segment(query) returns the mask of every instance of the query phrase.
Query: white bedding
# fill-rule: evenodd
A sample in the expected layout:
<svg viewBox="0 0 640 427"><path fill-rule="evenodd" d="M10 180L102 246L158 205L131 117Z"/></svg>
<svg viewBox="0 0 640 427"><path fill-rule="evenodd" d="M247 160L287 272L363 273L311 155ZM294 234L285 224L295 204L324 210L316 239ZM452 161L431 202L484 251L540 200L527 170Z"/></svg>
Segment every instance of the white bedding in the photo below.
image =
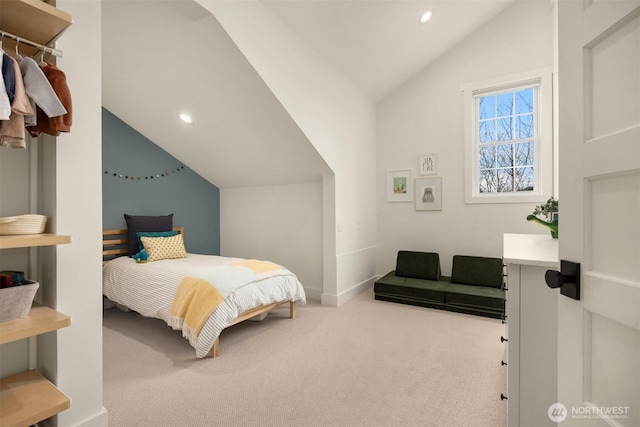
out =
<svg viewBox="0 0 640 427"><path fill-rule="evenodd" d="M110 261L103 267L103 294L115 303L135 311L146 317L162 319L169 325L169 313L177 287L185 276L202 275L214 267L227 265L241 259L210 255L188 254L187 258L164 260L138 264L132 258L120 257ZM306 299L303 287L295 276L291 275L273 277L243 286L226 297L222 303L209 317L197 338L191 345L196 349L196 356L200 358L207 355L221 332L225 328L243 312L260 306L277 302L292 301L305 303Z"/></svg>

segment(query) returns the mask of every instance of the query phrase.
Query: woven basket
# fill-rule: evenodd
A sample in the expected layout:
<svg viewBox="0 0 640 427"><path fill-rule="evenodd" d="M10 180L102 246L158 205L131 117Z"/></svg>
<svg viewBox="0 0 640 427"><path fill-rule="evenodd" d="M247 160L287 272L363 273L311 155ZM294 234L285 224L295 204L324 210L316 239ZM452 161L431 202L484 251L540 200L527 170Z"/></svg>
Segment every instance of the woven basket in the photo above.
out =
<svg viewBox="0 0 640 427"><path fill-rule="evenodd" d="M39 286L39 282L27 281L28 284L0 289L0 322L11 320L24 317L28 314L31 308L35 294Z"/></svg>
<svg viewBox="0 0 640 427"><path fill-rule="evenodd" d="M46 224L47 218L46 216L33 214L26 214L17 216L0 218L0 235L38 234L43 233Z"/></svg>

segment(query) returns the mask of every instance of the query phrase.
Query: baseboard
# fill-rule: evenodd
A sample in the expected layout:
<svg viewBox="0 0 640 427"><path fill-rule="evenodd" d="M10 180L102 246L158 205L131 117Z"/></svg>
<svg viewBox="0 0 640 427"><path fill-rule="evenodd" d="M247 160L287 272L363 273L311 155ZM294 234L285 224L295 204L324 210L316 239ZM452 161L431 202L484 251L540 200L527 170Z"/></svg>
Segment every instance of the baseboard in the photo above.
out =
<svg viewBox="0 0 640 427"><path fill-rule="evenodd" d="M331 306L338 307L344 304L359 294L373 287L375 281L379 279L381 276L375 276L368 279L337 295L321 294L321 304Z"/></svg>
<svg viewBox="0 0 640 427"><path fill-rule="evenodd" d="M77 426L94 427L108 427L109 423L108 416L108 410L103 406L101 412L89 419L83 421L77 424Z"/></svg>
<svg viewBox="0 0 640 427"><path fill-rule="evenodd" d="M322 293L321 298L321 304L329 306L336 307L338 306L338 297L335 295L331 295Z"/></svg>
<svg viewBox="0 0 640 427"><path fill-rule="evenodd" d="M321 301L322 297L322 289L308 288L305 287L304 289L307 300L312 300Z"/></svg>

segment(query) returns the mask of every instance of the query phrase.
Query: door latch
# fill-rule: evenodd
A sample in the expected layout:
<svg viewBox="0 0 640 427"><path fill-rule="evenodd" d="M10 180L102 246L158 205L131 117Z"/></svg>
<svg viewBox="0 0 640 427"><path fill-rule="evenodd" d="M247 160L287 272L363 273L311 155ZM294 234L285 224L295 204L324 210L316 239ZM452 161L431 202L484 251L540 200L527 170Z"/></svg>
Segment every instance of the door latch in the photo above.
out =
<svg viewBox="0 0 640 427"><path fill-rule="evenodd" d="M561 294L576 300L580 300L580 264L564 260L561 260L560 271L552 270L547 270L545 274L545 282L551 289L560 288Z"/></svg>

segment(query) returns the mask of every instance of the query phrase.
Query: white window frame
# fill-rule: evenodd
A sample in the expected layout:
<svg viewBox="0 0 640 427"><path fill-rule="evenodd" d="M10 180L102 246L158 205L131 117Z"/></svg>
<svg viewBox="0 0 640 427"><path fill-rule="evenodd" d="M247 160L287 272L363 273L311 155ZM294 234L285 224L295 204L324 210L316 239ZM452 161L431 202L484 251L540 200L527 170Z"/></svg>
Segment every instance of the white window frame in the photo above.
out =
<svg viewBox="0 0 640 427"><path fill-rule="evenodd" d="M553 138L552 119L553 115L552 86L552 75L550 67L507 76L465 84L461 86L464 97L465 137L465 203L469 204L480 203L535 203L545 201L553 194ZM516 90L521 86L531 85L532 83L539 84L537 104L534 109L537 113L537 125L538 133L535 137L534 166L535 179L533 191L496 193L480 193L479 188L479 163L478 158L479 144L477 140L479 120L477 116L476 99L477 95Z"/></svg>

